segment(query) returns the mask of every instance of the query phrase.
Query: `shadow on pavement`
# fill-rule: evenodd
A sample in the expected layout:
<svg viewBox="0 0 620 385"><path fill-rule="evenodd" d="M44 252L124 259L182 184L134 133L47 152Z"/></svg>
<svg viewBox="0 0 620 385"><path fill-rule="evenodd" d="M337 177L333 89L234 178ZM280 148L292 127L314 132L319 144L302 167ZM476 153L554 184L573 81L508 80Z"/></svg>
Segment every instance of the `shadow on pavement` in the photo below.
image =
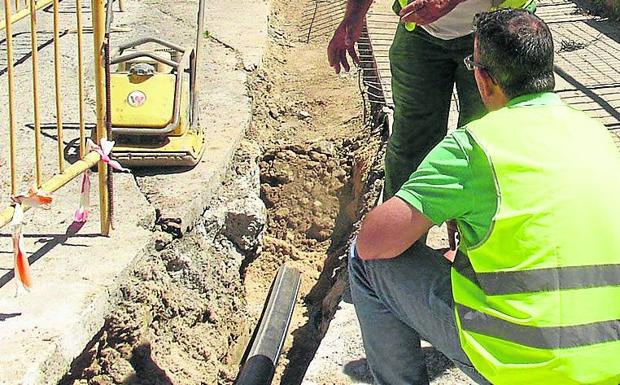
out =
<svg viewBox="0 0 620 385"><path fill-rule="evenodd" d="M88 238L99 237L99 234L84 234L76 235L83 226L84 223L73 222L67 229L64 234L27 234L23 237L30 238L50 238L48 239L42 239L36 243L43 243L45 244L29 256L28 260L30 264L33 264L59 245L78 247L87 247L87 245L79 244L69 244L65 243L71 238L76 237L84 237ZM0 287L2 287L14 278L14 271L11 270L1 276L0 277ZM7 234L2 234L0 237L11 237Z"/></svg>

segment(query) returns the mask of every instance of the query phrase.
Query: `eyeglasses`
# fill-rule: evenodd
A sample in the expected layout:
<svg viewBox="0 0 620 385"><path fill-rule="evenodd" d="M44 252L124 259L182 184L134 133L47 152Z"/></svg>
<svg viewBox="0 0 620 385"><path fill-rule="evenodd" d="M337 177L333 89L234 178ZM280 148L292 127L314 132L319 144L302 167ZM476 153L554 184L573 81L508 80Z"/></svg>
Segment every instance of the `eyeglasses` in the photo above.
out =
<svg viewBox="0 0 620 385"><path fill-rule="evenodd" d="M465 57L463 61L465 66L469 71L473 71L476 67L480 70L486 72L493 82L495 84L495 80L490 71L490 70L483 65L477 62L473 59L473 54L466 57Z"/></svg>
<svg viewBox="0 0 620 385"><path fill-rule="evenodd" d="M470 71L472 71L477 67L482 70L489 71L484 66L479 63L475 62L473 58L473 54L466 57L465 57L463 61L466 68Z"/></svg>

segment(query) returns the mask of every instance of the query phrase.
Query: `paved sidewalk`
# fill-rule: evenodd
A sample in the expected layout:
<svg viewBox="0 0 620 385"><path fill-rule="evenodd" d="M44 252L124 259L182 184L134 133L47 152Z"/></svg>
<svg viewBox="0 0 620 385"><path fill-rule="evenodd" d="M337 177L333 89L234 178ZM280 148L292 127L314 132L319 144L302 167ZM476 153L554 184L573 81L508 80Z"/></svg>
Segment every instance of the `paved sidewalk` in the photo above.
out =
<svg viewBox="0 0 620 385"><path fill-rule="evenodd" d="M568 0L541 0L537 12L550 26L553 33L556 53L556 91L568 103L599 119L606 125L620 149L620 23L591 15ZM305 375L303 385L339 384L371 384L372 378L366 364L359 327L352 305L342 301L329 329ZM376 0L368 14L367 22L369 35L386 104L393 106L390 84L391 80L388 52L399 19L391 11L392 0ZM432 384L458 385L473 384L464 374L450 364L428 345L427 350L431 371ZM456 125L457 102L453 100L449 126L453 130Z"/></svg>

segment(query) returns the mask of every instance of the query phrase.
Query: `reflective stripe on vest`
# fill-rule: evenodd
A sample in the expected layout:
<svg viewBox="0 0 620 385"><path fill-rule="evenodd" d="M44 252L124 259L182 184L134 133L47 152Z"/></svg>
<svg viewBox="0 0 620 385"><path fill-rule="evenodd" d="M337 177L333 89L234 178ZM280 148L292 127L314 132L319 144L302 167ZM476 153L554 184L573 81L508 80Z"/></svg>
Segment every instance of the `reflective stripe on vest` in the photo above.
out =
<svg viewBox="0 0 620 385"><path fill-rule="evenodd" d="M536 0L506 0L496 3L495 0L492 0L492 6L489 10L495 10L501 8L520 8L527 9L533 12L536 7ZM412 31L416 28L416 23L408 22L404 24L407 31ZM405 7L414 0L398 0L401 9Z"/></svg>
<svg viewBox="0 0 620 385"><path fill-rule="evenodd" d="M550 327L539 327L515 324L482 312L457 304L456 307L462 328L470 332L474 332L493 336L518 343L526 346L543 349L553 349L578 347L620 340L620 320L610 320L578 325Z"/></svg>
<svg viewBox="0 0 620 385"><path fill-rule="evenodd" d="M456 320L462 347L478 371L495 385L540 384L619 384L620 379L620 303L620 206L616 203L620 192L620 156L605 127L580 112L565 106L554 93L530 96L471 123L465 128L472 139L485 153L493 171L498 195L498 207L488 234L478 245L462 245L466 255L459 253L451 270Z"/></svg>
<svg viewBox="0 0 620 385"><path fill-rule="evenodd" d="M453 266L458 272L480 288L486 296L526 293L573 289L591 288L620 285L620 264L611 264L588 266L572 266L538 269L518 271L506 271L475 273L470 264L456 262ZM468 260L466 256L459 253L459 261Z"/></svg>

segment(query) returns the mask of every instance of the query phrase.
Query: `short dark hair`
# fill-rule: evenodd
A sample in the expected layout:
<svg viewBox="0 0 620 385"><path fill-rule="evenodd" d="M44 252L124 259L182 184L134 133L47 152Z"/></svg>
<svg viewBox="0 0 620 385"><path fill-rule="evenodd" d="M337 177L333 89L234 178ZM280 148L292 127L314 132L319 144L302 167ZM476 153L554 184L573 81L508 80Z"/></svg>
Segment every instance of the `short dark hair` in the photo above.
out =
<svg viewBox="0 0 620 385"><path fill-rule="evenodd" d="M551 33L547 25L535 15L525 10L519 9L501 9L493 12L485 12L477 14L474 20L474 29L477 37L478 61L488 72L493 79L510 99L522 95L550 91L554 90L555 82L553 71L554 49Z"/></svg>

